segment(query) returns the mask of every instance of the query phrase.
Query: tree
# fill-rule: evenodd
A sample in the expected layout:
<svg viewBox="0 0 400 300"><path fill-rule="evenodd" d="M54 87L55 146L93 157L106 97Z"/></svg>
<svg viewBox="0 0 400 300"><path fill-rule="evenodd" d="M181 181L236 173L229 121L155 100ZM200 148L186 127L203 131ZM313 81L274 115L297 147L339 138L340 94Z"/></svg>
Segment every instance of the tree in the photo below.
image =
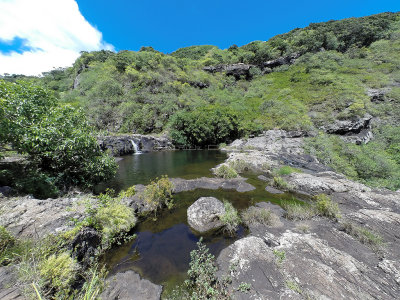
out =
<svg viewBox="0 0 400 300"><path fill-rule="evenodd" d="M174 141L179 144L192 146L196 145L200 146L204 146L208 144L216 144L237 138L239 134L238 130L239 126L239 119L236 113L228 108L217 105L208 105L208 106L192 111L180 112L174 115L171 122L171 136Z"/></svg>
<svg viewBox="0 0 400 300"><path fill-rule="evenodd" d="M0 144L8 143L17 151L28 155L30 162L39 170L52 178L57 187L65 190L72 186L90 187L113 176L116 170L116 165L113 158L102 152L82 111L67 105L59 105L51 92L43 88L24 81L12 83L1 80L0 85L0 133Z"/></svg>

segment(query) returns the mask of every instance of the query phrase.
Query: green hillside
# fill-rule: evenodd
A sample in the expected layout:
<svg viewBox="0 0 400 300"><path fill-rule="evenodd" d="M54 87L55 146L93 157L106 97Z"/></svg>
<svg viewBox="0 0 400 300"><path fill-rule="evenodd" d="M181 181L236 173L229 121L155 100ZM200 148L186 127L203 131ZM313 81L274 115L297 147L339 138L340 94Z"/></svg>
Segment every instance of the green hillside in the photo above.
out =
<svg viewBox="0 0 400 300"><path fill-rule="evenodd" d="M176 144L189 145L202 145L222 143L271 129L300 130L316 134L337 120L349 120L369 114L374 117L373 129L375 138L365 146L345 143L338 136L321 133L309 141L308 149L327 164L351 177L375 186L384 186L394 189L400 189L400 13L383 13L376 15L314 24L276 36L265 42L257 41L241 47L234 45L225 50L212 46L194 46L180 49L170 54L161 53L150 47L144 47L139 51L122 51L115 53L109 51L85 52L79 57L71 68L51 71L41 78L27 78L53 90L60 101L83 109L89 121L97 130L112 133L164 133L172 137ZM384 91L379 101L374 101L369 94L371 89ZM270 61L282 57L288 62L276 65ZM232 67L244 70L230 72L226 66L243 63ZM298 58L289 63L290 57Z"/></svg>

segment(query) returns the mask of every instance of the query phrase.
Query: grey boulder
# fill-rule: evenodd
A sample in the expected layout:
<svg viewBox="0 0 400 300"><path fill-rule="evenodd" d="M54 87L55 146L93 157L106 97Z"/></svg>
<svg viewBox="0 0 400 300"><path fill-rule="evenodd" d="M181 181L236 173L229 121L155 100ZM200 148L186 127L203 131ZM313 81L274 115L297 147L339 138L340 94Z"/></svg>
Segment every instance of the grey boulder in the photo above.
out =
<svg viewBox="0 0 400 300"><path fill-rule="evenodd" d="M190 206L187 211L187 217L189 225L198 232L203 233L223 226L220 218L225 212L224 204L216 198L212 197L201 197Z"/></svg>

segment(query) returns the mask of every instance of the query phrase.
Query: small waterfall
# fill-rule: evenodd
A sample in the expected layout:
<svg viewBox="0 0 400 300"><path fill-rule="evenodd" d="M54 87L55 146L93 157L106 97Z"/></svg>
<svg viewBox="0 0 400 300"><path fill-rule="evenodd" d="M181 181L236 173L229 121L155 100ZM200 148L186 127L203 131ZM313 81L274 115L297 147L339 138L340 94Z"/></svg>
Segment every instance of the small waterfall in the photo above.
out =
<svg viewBox="0 0 400 300"><path fill-rule="evenodd" d="M130 140L132 145L134 149L134 154L141 154L142 152L142 150L141 152L137 144L132 140Z"/></svg>

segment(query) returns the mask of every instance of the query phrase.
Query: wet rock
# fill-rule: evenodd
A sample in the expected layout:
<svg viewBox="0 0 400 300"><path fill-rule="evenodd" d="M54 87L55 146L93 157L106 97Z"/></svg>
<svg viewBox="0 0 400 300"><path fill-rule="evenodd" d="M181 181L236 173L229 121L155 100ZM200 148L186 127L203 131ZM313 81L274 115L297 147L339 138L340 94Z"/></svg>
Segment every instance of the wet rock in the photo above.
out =
<svg viewBox="0 0 400 300"><path fill-rule="evenodd" d="M283 194L284 192L277 189L273 187L268 186L264 189L269 193L274 194Z"/></svg>
<svg viewBox="0 0 400 300"><path fill-rule="evenodd" d="M98 141L100 146L102 150L109 150L115 156L119 156L128 154L132 154L138 151L144 151L144 152L160 150L167 150L174 149L174 147L169 139L165 137L159 137L144 135L133 134L133 135L107 136L98 137Z"/></svg>
<svg viewBox="0 0 400 300"><path fill-rule="evenodd" d="M72 218L79 220L83 219L83 214L85 210L84 206L82 202L83 198L63 198L40 200L29 196L25 197L6 198L8 199L0 201L0 210L1 214L0 221L0 225L5 227L17 237L41 238L50 233L59 233L71 229L75 226L71 221Z"/></svg>
<svg viewBox="0 0 400 300"><path fill-rule="evenodd" d="M116 274L107 279L106 284L106 288L104 292L100 295L100 299L105 300L129 300L140 299L157 300L161 298L162 287L158 285L154 284L149 281L145 279L141 279L139 275L130 270L125 272Z"/></svg>
<svg viewBox="0 0 400 300"><path fill-rule="evenodd" d="M98 251L98 247L100 246L101 242L101 234L92 228L83 228L75 237L71 243L71 249L73 252L73 256L80 262L85 266L89 266L94 259Z"/></svg>
<svg viewBox="0 0 400 300"><path fill-rule="evenodd" d="M259 175L257 178L263 181L268 182L269 181L268 177L267 177L263 175Z"/></svg>
<svg viewBox="0 0 400 300"><path fill-rule="evenodd" d="M221 188L224 189L233 189L239 192L247 192L255 189L255 187L245 181L248 179L244 178L236 178L232 179L214 178L203 177L195 179L187 180L179 178L175 178L171 179L174 186L173 193L177 193L185 191L189 191L194 190L199 188L204 189L209 189L213 190Z"/></svg>
<svg viewBox="0 0 400 300"><path fill-rule="evenodd" d="M202 197L197 200L188 208L187 213L187 219L190 226L198 232L203 233L215 229L219 228L223 226L222 222L220 220L220 216L225 213L224 203L213 197Z"/></svg>

